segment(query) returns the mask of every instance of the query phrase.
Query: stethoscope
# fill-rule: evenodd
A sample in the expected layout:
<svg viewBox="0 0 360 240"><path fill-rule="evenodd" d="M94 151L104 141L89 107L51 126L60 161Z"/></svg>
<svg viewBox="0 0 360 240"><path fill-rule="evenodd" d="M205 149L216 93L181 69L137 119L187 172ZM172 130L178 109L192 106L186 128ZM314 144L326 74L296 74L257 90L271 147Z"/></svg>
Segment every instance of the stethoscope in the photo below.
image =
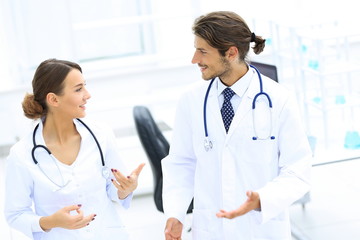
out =
<svg viewBox="0 0 360 240"><path fill-rule="evenodd" d="M33 135L33 147L31 152L33 161L38 166L41 171L50 181L61 189L68 185L71 180L69 180L65 183L64 184L64 179L60 169L57 163L55 158L47 147L43 145L37 145L36 142L35 138L36 132L40 124L36 124L38 125L34 128ZM39 148L43 148L50 156L54 162L62 178L62 183L61 185L52 180L46 173L36 159L35 154L35 150ZM101 159L102 167L102 176L107 180L110 176L110 171L108 167L105 164L103 153L100 145L96 137L89 127L81 120L77 118L77 119L90 133L95 141L98 148Z"/></svg>
<svg viewBox="0 0 360 240"><path fill-rule="evenodd" d="M263 140L270 139L274 141L275 137L272 133L273 128L272 127L272 102L270 97L267 93L263 91L263 86L261 74L257 68L251 65L248 66L252 67L256 71L258 76L260 88L260 92L257 93L254 98L252 102L252 115L253 127L254 135L251 140ZM270 125L269 134L265 137L259 137L256 130L255 123L255 114L256 102L257 98L262 95L264 95L267 99L269 107L270 121ZM208 97L211 87L215 79L216 78L213 78L210 83L207 89L204 100L203 111L204 130L205 132L204 147L207 152L213 148L213 144L211 140L209 139L207 126L206 109Z"/></svg>

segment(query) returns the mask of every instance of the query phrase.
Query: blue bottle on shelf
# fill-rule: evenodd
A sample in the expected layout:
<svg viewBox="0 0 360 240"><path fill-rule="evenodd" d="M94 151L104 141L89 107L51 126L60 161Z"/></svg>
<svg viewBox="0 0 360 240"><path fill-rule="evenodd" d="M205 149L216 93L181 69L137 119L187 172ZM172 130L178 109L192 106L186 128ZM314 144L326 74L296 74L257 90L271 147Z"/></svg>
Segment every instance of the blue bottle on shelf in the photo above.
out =
<svg viewBox="0 0 360 240"><path fill-rule="evenodd" d="M360 149L360 136L358 132L356 131L347 131L346 133L344 147L348 149Z"/></svg>

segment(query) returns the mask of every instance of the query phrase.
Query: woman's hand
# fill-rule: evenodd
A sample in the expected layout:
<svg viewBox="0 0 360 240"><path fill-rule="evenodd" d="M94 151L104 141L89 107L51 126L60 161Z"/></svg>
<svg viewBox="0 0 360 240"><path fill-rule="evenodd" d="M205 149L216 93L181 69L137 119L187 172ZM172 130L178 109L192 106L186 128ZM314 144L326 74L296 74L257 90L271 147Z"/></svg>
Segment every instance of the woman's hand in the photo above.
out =
<svg viewBox="0 0 360 240"><path fill-rule="evenodd" d="M111 169L112 172L115 178L116 179L111 179L111 180L114 185L118 190L118 195L120 199L124 199L137 188L139 175L143 168L145 164L146 163L142 163L128 176L126 177L119 171L116 169Z"/></svg>
<svg viewBox="0 0 360 240"><path fill-rule="evenodd" d="M262 207L260 205L260 198L258 193L256 192L248 191L246 194L248 198L247 199L240 207L234 210L229 211L221 210L215 215L219 218L225 218L232 219L234 218L245 214L252 210Z"/></svg>
<svg viewBox="0 0 360 240"><path fill-rule="evenodd" d="M91 214L87 216L83 216L83 211L79 208L81 208L81 204L77 205L75 205L67 206L59 210L53 214L52 215L40 218L40 225L44 231L48 231L53 228L58 227L64 228L67 229L77 229L82 228L88 225L89 225L89 223L95 219L96 215L97 214ZM76 212L76 214L71 214L72 210Z"/></svg>

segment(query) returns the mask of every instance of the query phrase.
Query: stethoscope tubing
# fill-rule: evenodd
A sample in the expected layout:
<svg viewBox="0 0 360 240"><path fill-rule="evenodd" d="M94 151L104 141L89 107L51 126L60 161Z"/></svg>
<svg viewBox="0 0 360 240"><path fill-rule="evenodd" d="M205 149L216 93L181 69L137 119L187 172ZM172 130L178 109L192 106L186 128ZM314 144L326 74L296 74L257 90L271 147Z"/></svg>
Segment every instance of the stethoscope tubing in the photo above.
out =
<svg viewBox="0 0 360 240"><path fill-rule="evenodd" d="M207 89L204 100L203 118L204 124L205 137L207 138L208 137L207 122L206 111L207 113L206 109L208 97L211 87L215 79L216 78L213 78L210 83Z"/></svg>
<svg viewBox="0 0 360 240"><path fill-rule="evenodd" d="M42 148L47 151L48 155L52 155L51 151L45 146L43 145L37 145L36 142L35 138L36 132L39 126L39 124L37 124L33 132L33 147L31 153L33 161L36 164L38 164L38 162L35 157L35 150L38 148ZM95 135L89 127L81 120L77 118L76 119L85 127L86 127L89 132L92 136L99 150L100 155L103 168L104 166L105 168L105 162L103 154L102 149Z"/></svg>
<svg viewBox="0 0 360 240"><path fill-rule="evenodd" d="M33 135L33 147L31 151L32 159L36 166L37 165L42 173L54 184L60 188L55 190L56 191L68 185L71 180L64 184L64 178L63 181L63 185L60 185L52 180L46 173L42 168L36 159L35 154L36 149L41 148L43 148L50 156L54 162L59 172L63 179L63 177L59 167L54 156L53 156L51 152L46 146L38 144L37 146L35 138L36 136L36 132L40 124L36 124L38 125L34 128ZM110 175L110 172L107 166L105 166L105 162L103 154L102 149L95 135L89 127L81 120L77 118L76 118L89 132L92 136L98 148L101 159L102 167L102 176L106 179L108 179Z"/></svg>
<svg viewBox="0 0 360 240"><path fill-rule="evenodd" d="M213 78L210 83L207 89L204 100L203 111L203 121L204 127L205 139L204 144L206 152L207 151L212 148L212 143L209 139L207 124L207 116L206 118L207 112L207 102L210 90L215 78ZM270 97L267 93L263 91L263 84L261 75L259 70L254 66L250 64L249 66L255 70L258 76L259 81L260 91L255 95L253 100L252 102L252 106L253 114L256 107L256 101L259 96L263 95L267 98L270 110L271 115L272 105L273 107L272 102ZM269 136L271 140L275 139L275 137L271 135L271 130L270 132L270 136ZM255 137L251 138L254 140L260 139L262 138ZM256 134L256 131L254 126L255 136ZM253 117L253 125L254 123L254 115ZM272 125L272 118L271 120L271 127Z"/></svg>
<svg viewBox="0 0 360 240"><path fill-rule="evenodd" d="M77 118L77 120L85 126L92 136L95 141L99 151L101 159L102 165L104 167L105 167L105 163L103 154L102 149L95 135L89 127L81 120Z"/></svg>
<svg viewBox="0 0 360 240"><path fill-rule="evenodd" d="M252 108L254 111L255 107L257 98L261 95L265 95L267 97L270 109L271 107L272 109L272 103L271 99L269 95L263 91L263 85L262 78L260 72L257 68L252 65L248 65L251 67L256 70L256 72L258 76L260 88L260 92L256 94L253 100L252 104Z"/></svg>

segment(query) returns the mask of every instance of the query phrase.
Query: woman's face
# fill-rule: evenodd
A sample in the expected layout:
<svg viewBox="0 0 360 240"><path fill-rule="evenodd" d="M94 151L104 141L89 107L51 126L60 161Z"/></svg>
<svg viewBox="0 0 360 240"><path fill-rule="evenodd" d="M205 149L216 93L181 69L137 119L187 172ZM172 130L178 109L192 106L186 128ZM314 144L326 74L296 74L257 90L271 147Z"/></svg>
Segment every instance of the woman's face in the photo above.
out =
<svg viewBox="0 0 360 240"><path fill-rule="evenodd" d="M85 111L86 109L85 105L87 101L91 96L85 87L86 83L81 72L76 69L74 69L69 72L64 81L64 87L62 95L58 96L58 109L63 116L67 115L72 118L81 118L86 115Z"/></svg>

